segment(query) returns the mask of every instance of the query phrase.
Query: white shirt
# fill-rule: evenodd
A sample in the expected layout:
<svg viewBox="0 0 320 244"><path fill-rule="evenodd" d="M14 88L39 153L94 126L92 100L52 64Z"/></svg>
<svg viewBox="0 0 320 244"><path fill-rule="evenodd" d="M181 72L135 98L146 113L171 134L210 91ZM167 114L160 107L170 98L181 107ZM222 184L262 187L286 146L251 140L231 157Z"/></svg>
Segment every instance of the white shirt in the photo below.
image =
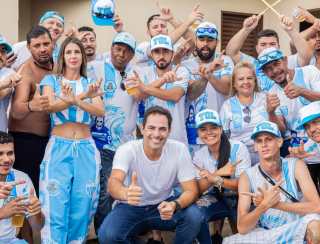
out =
<svg viewBox="0 0 320 244"><path fill-rule="evenodd" d="M145 101L145 110L153 106L157 105L165 108L169 110L173 118L172 123L170 137L172 139L174 139L184 143L187 145L187 139L185 123L185 95L183 95L178 102L168 101L163 100L153 96L149 96ZM176 73L178 77L182 78L182 80L164 84L161 89L165 90L169 90L176 87L182 88L186 94L189 78L189 74L188 70L184 67L180 66ZM154 64L149 66L137 67L138 73L142 81L146 84L150 84L155 80L159 79L156 71L156 67Z"/></svg>
<svg viewBox="0 0 320 244"><path fill-rule="evenodd" d="M299 63L298 62L298 54L296 54L288 56L288 68L290 69L294 69L300 67ZM313 55L310 60L309 65L316 65L316 60L317 62L315 55Z"/></svg>
<svg viewBox="0 0 320 244"><path fill-rule="evenodd" d="M195 179L195 171L191 161L191 157L186 146L178 141L168 139L163 148L162 153L159 159L155 161L150 160L145 154L143 147L143 140L136 140L128 142L120 146L116 152L113 162L113 169L125 171L126 177L124 184L130 186L132 173L136 171L138 184L142 189L143 194L139 206L153 205L157 204L169 198L176 183L186 182Z"/></svg>
<svg viewBox="0 0 320 244"><path fill-rule="evenodd" d="M20 171L13 169L12 169L7 177L7 182L14 181L25 180L26 182L25 184L21 184L16 186L17 187L13 188L17 190L12 190L11 194L13 198L23 195L24 196L28 196L30 192L30 189L34 189L32 182L28 175ZM7 218L9 219L4 219L0 220L0 243L6 243L11 240L15 239L16 233L16 229L11 223L11 218ZM6 204L8 200L6 199L0 199L0 207L2 207ZM17 194L12 194L15 193Z"/></svg>

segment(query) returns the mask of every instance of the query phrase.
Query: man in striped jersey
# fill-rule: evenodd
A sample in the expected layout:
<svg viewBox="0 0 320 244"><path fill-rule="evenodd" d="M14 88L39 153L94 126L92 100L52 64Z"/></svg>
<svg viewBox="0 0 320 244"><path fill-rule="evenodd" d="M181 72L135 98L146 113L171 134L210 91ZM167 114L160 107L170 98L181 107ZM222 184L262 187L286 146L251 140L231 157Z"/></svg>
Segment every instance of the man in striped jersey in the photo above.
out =
<svg viewBox="0 0 320 244"><path fill-rule="evenodd" d="M277 125L271 122L265 121L258 124L253 131L252 138L255 144L255 148L259 155L260 162L253 167L247 170L240 176L238 190L239 190L238 221L237 225L239 234L230 237L225 239L223 243L301 243L305 240L309 243L320 243L320 208L319 206L320 200L305 163L301 160L294 158L280 158L280 148L283 141ZM251 208L252 200L255 206Z"/></svg>

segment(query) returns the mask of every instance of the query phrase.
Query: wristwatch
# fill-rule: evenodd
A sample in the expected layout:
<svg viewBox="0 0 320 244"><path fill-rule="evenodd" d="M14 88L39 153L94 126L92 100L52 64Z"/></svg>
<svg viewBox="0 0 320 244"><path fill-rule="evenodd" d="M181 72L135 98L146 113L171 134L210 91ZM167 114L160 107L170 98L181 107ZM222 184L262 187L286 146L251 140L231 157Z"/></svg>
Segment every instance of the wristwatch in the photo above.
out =
<svg viewBox="0 0 320 244"><path fill-rule="evenodd" d="M172 201L176 204L175 211L176 212L182 209L181 206L177 200L174 200Z"/></svg>

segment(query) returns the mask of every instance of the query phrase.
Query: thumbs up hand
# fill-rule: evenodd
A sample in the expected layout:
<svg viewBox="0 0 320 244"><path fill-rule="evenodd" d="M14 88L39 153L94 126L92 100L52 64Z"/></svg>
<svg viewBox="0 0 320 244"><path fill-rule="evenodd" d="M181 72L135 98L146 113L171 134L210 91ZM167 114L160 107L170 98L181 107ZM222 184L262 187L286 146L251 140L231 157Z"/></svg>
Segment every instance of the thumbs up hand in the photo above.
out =
<svg viewBox="0 0 320 244"><path fill-rule="evenodd" d="M35 192L34 188L31 188L29 194L29 200L28 211L30 216L36 215L40 213L41 213L41 206L40 202L35 193Z"/></svg>
<svg viewBox="0 0 320 244"><path fill-rule="evenodd" d="M35 112L44 111L48 109L49 105L49 100L48 96L42 96L40 93L40 85L38 84L36 84L36 89L33 97L31 101L29 101L28 106L29 110L33 112Z"/></svg>
<svg viewBox="0 0 320 244"><path fill-rule="evenodd" d="M127 190L127 203L131 205L139 205L140 201L141 201L141 197L143 193L142 190L142 188L138 186L137 177L137 175L135 171L132 174L131 179L131 183L129 186Z"/></svg>

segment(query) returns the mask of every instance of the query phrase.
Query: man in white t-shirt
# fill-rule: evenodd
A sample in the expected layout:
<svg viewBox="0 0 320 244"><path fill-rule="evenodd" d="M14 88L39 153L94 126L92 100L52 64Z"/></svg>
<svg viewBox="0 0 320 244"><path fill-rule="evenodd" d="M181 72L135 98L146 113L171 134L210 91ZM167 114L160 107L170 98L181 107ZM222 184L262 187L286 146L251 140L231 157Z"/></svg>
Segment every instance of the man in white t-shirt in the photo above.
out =
<svg viewBox="0 0 320 244"><path fill-rule="evenodd" d="M198 198L198 190L195 178L195 171L187 147L183 144L177 141L168 139L170 131L172 119L169 111L159 106L155 106L146 111L143 123L142 130L143 139L128 142L118 148L114 160L112 172L109 180L108 189L111 195L119 202L106 218L99 230L98 236L100 243L130 243L136 236L145 231L154 229L161 230L176 230L176 234L175 243L192 243L199 231L203 220L197 207L191 204ZM176 199L172 196L173 190L177 183L180 183L183 193Z"/></svg>
<svg viewBox="0 0 320 244"><path fill-rule="evenodd" d="M172 127L170 135L170 138L185 143L187 146L187 138L184 120L185 116L185 95L187 90L189 79L189 71L184 67L179 65L175 66L172 64L173 54L173 45L170 37L165 35L157 35L151 39L151 56L153 61L152 65L136 67L135 69L137 72L134 77L130 79L133 86L137 86L138 90L145 96L145 110L156 105L161 106L169 110L173 118Z"/></svg>
<svg viewBox="0 0 320 244"><path fill-rule="evenodd" d="M12 217L16 215L24 215L31 226L33 231L38 231L41 229L44 222L44 218L42 213L39 199L36 197L34 188L31 179L24 173L12 168L15 160L14 151L13 137L5 132L0 132L0 156L1 154L0 163L0 192L2 193L0 197L0 243L19 244L28 243L16 238L16 228L12 223Z"/></svg>

